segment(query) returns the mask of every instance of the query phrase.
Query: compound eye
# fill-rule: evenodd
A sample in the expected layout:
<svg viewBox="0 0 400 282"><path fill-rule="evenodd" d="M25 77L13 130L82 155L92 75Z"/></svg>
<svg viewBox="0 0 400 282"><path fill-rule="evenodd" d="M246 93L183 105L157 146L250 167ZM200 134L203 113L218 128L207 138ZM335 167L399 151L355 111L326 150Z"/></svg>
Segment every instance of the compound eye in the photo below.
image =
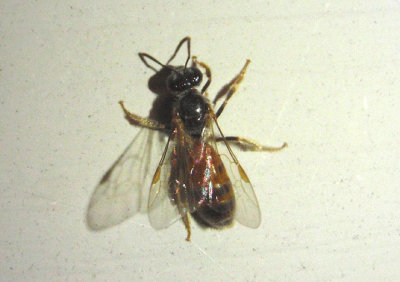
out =
<svg viewBox="0 0 400 282"><path fill-rule="evenodd" d="M188 75L189 80L190 78L190 82L193 88L194 87L200 85L200 84L202 80L203 75L199 69L195 67L192 67L187 69Z"/></svg>

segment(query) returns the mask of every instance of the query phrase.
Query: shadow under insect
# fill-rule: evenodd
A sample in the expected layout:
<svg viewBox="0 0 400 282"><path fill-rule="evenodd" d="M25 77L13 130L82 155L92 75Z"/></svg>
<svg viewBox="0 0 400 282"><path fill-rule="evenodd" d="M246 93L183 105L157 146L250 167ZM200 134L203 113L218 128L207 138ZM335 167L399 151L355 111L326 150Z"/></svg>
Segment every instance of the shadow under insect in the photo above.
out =
<svg viewBox="0 0 400 282"><path fill-rule="evenodd" d="M147 205L148 195L152 177L156 169L164 148L168 134L168 129L164 131L155 131L148 128L142 128L130 144L126 147L124 151L103 176L92 195L87 209L86 220L87 225L90 230L102 230L120 223L132 216L138 212L147 212ZM156 95L149 114L149 119L156 121L161 124L170 124L172 115L172 101L165 84L166 78L170 75L171 69L162 68L149 78L148 85L149 89ZM127 119L133 126L138 124L127 118Z"/></svg>

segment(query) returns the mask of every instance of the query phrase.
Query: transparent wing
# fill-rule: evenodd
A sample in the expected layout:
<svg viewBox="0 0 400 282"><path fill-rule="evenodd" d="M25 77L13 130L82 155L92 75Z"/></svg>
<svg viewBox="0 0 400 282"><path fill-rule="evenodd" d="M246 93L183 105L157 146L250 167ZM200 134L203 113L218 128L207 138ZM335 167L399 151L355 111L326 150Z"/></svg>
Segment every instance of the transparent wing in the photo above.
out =
<svg viewBox="0 0 400 282"><path fill-rule="evenodd" d="M167 144L161 160L157 169L154 175L149 195L148 206L148 214L150 223L154 229L162 229L167 227L182 217L170 194L170 189L169 182L175 180L171 178L172 163L171 158L174 154L174 150L176 151L177 146L176 135L172 133Z"/></svg>
<svg viewBox="0 0 400 282"><path fill-rule="evenodd" d="M104 176L96 188L91 197L87 213L87 223L90 228L95 230L102 229L115 225L127 219L139 211L145 211L146 207L148 193L152 176L157 167L158 161L163 151L167 139L165 133L145 128L143 128L129 145Z"/></svg>
<svg viewBox="0 0 400 282"><path fill-rule="evenodd" d="M261 214L257 198L253 189L253 187L250 181L242 167L233 153L229 145L226 141L217 142L217 149L226 169L233 186L235 196L236 204L235 219L244 226L255 228L259 227L261 220ZM217 122L214 113L212 118L219 134L222 138L224 136Z"/></svg>

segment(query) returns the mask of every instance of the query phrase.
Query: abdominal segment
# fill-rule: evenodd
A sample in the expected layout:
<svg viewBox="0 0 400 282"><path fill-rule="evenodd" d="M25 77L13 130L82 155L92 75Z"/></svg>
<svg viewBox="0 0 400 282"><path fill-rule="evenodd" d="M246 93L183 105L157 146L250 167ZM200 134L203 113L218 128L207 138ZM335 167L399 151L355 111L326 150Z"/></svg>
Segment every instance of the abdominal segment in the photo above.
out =
<svg viewBox="0 0 400 282"><path fill-rule="evenodd" d="M226 172L225 166L216 151L208 143L199 142L193 149L191 156L190 188L192 189L191 194L192 198L190 204L196 207L192 215L202 224L209 227L220 228L231 224L234 216L235 200L231 182Z"/></svg>

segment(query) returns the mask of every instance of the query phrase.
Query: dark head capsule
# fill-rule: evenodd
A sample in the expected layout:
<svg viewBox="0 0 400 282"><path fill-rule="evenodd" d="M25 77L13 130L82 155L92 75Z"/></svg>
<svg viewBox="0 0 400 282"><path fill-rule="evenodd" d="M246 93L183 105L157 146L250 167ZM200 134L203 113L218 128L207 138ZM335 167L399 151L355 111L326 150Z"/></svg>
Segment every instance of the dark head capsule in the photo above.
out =
<svg viewBox="0 0 400 282"><path fill-rule="evenodd" d="M199 85L200 85L203 76L200 70L196 67L185 68L183 67L179 67L173 70L167 80L167 87L173 92L181 92L190 89Z"/></svg>

